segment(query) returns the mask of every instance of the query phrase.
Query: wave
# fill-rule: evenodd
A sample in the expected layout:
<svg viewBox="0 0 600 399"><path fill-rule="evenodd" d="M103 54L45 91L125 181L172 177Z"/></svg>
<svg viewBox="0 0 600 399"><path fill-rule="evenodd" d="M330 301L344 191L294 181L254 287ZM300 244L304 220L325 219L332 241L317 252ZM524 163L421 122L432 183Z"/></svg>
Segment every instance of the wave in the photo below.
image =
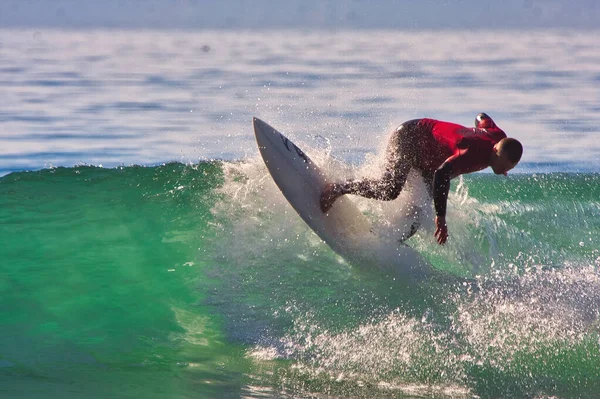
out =
<svg viewBox="0 0 600 399"><path fill-rule="evenodd" d="M485 174L460 177L454 184L449 199L448 221L451 236L448 244L442 247L435 244L433 237L432 208L418 177L413 178L405 195L395 201L383 202L349 196L384 234L393 235L400 230L398 216L408 203L417 202L427 210L422 230L408 243L427 258L435 268L458 275L471 277L509 271L520 274L536 267L554 268L595 265L599 258L597 244L600 238L600 174L551 173L547 174L515 174L508 178ZM173 214L193 214L198 221L198 230L221 235L221 242L230 247L235 243L240 252L237 256L260 255L286 246L290 249L319 247L326 252L321 242L304 224L280 193L260 159L236 162L217 161L186 165L174 163L153 167L121 167L112 169L84 166L69 168L55 168L32 172L15 172L0 179L5 208L17 203L26 206L43 202L46 207L63 207L68 192L80 192L84 196L74 206L93 207L95 199L113 197L129 206L142 199L168 197L178 205L164 211ZM365 174L365 170L332 161L327 165L339 179ZM229 249L226 256L236 255Z"/></svg>
<svg viewBox="0 0 600 399"><path fill-rule="evenodd" d="M228 357L239 360L238 345L243 345L243 373L251 380L240 389L252 396L256 389L278 389L296 396L318 392L343 396L370 397L391 395L455 397L537 396L541 395L588 396L599 390L600 356L598 349L600 293L598 240L600 232L599 176L595 174L516 174L507 178L484 174L465 176L452 184L448 217L452 240L444 248L435 244L429 223L409 241L435 268L458 279L409 282L349 262L335 254L296 215L274 185L259 158L235 162L211 162L108 169L85 166L13 173L0 178L1 237L6 245L4 271L11 283L2 287L8 315L24 308L34 323L58 322L64 329L47 331L73 343L75 353L96 353L94 360L118 366L122 360L97 353L118 353L124 344L131 348L134 363L153 355L158 368L176 364L218 363L226 341ZM355 198L362 211L384 226L400 205ZM29 367L44 375L21 347L20 352L4 352L3 364ZM373 173L368 169L352 167L330 160L324 163L341 178ZM107 342L89 340L88 334L106 329L113 331ZM16 332L3 331L5 342L13 342L21 324L15 323ZM53 364L54 352L47 352L35 361ZM98 314L92 325L77 321L92 312ZM132 331L146 340L126 342ZM417 177L411 200L419 199Z"/></svg>

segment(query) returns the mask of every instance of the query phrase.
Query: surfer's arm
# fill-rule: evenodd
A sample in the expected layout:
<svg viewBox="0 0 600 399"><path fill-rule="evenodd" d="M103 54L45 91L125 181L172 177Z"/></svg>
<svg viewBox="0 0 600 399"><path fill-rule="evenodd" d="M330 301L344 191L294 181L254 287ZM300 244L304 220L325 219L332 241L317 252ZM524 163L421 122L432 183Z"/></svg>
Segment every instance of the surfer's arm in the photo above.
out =
<svg viewBox="0 0 600 399"><path fill-rule="evenodd" d="M437 217L445 217L446 215L447 201L452 173L453 168L452 166L452 162L446 161L434 172L433 192L434 206Z"/></svg>
<svg viewBox="0 0 600 399"><path fill-rule="evenodd" d="M458 169L455 164L459 164L461 158L467 153L466 149L458 152L449 158L434 172L433 185L433 193L434 205L436 216L435 222L436 226L435 236L439 244L443 244L447 241L448 235L446 220L447 203L450 185L450 181L454 172Z"/></svg>
<svg viewBox="0 0 600 399"><path fill-rule="evenodd" d="M435 222L436 228L434 236L440 245L445 243L448 237L448 231L445 217L446 213L447 201L452 173L452 162L447 160L434 173L433 191L434 201L434 206L436 214Z"/></svg>

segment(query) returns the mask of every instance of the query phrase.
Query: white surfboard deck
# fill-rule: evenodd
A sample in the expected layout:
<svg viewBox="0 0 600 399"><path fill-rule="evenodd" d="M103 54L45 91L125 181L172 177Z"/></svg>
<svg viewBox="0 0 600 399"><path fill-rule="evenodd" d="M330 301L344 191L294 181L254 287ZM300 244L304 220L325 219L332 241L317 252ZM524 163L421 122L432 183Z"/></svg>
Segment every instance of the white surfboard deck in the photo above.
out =
<svg viewBox="0 0 600 399"><path fill-rule="evenodd" d="M332 182L320 168L297 146L277 130L258 118L254 118L253 122L256 139L260 152L269 172L286 199L311 229L337 253L353 265L371 267L375 266L386 272L417 277L429 275L435 273L430 265L422 258L418 252L407 245L398 241L398 237L393 238L380 236L373 228L371 221L356 207L348 196L339 197L327 213L323 213L320 208L320 196L325 185Z"/></svg>

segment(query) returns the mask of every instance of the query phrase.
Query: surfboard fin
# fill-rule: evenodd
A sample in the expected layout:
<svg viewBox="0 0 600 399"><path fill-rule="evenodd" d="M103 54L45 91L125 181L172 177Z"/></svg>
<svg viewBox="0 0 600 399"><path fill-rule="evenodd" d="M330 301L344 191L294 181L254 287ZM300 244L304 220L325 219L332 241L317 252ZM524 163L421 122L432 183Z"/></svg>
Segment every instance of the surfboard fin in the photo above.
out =
<svg viewBox="0 0 600 399"><path fill-rule="evenodd" d="M417 206L412 206L408 212L414 219L409 228L399 239L399 243L403 243L410 238L417 232L421 225L421 219L422 209Z"/></svg>

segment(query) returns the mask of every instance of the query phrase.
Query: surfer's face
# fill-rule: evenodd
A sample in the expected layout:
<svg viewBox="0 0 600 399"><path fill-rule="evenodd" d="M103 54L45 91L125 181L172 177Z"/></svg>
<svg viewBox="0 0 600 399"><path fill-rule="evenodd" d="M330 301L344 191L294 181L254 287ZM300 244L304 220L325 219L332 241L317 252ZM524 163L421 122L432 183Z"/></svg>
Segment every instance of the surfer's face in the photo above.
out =
<svg viewBox="0 0 600 399"><path fill-rule="evenodd" d="M495 174L501 174L506 176L508 172L514 168L518 163L518 159L516 162L510 159L508 151L501 146L502 141L495 144L493 148L493 154L490 160L490 165L493 170Z"/></svg>
<svg viewBox="0 0 600 399"><path fill-rule="evenodd" d="M491 166L495 174L501 174L506 176L508 172L514 168L517 164L517 163L510 161L506 156L498 155L494 158L494 161Z"/></svg>

